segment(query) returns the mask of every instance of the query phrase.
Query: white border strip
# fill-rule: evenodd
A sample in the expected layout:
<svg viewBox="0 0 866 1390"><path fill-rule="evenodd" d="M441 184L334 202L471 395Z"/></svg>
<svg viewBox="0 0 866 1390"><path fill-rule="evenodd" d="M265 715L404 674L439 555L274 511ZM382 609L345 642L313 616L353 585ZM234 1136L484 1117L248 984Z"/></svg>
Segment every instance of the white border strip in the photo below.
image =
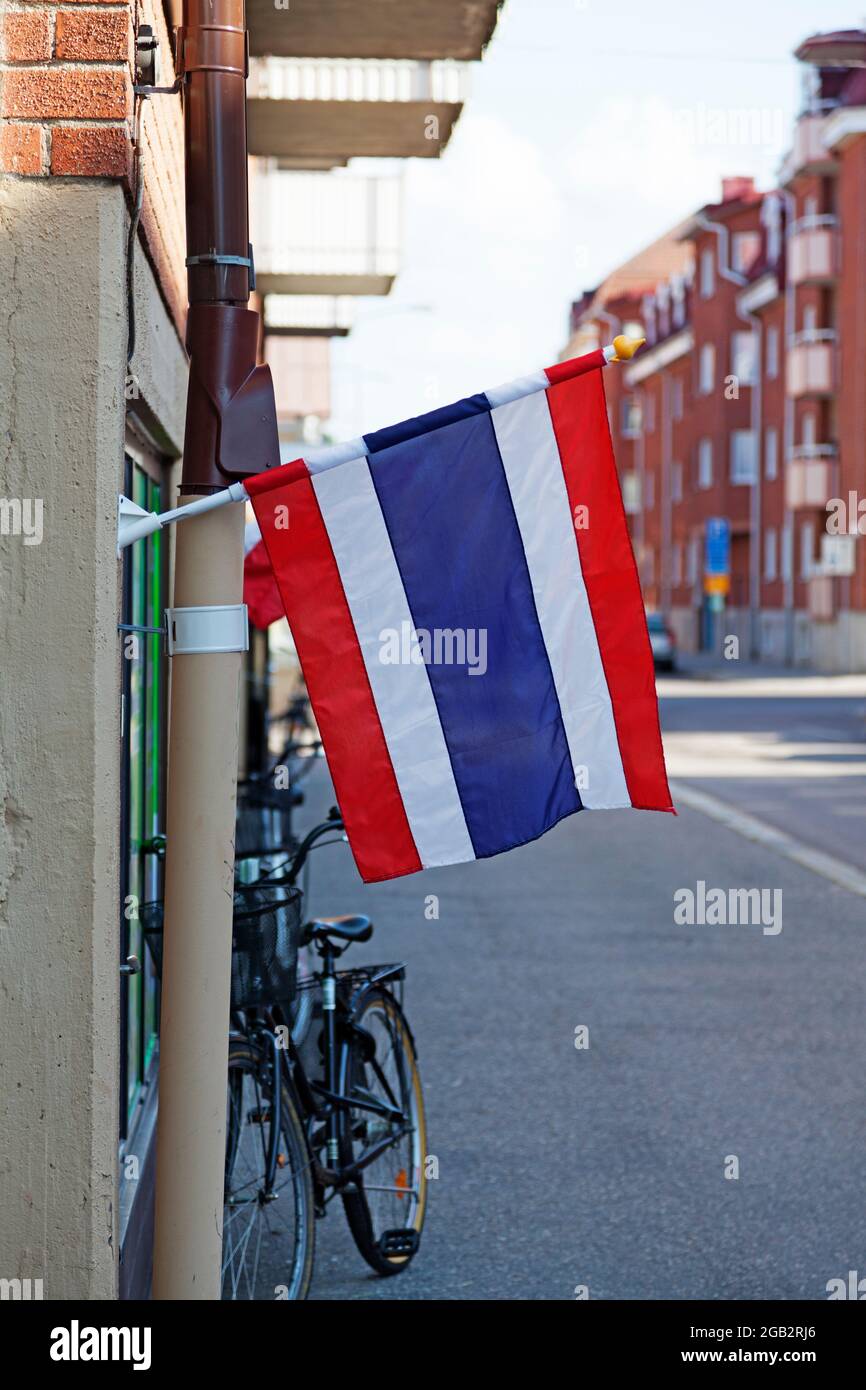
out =
<svg viewBox="0 0 866 1390"><path fill-rule="evenodd" d="M611 809L631 806L618 742L612 706L583 575L564 474L546 396L544 391L496 408L491 416L526 556L541 630L549 659L581 802L589 809Z"/></svg>
<svg viewBox="0 0 866 1390"><path fill-rule="evenodd" d="M426 666L420 661L386 665L381 658L385 630L414 634L414 623L366 457L359 458L336 470L313 474L312 484L332 546L408 821L423 867L470 861L475 857Z"/></svg>

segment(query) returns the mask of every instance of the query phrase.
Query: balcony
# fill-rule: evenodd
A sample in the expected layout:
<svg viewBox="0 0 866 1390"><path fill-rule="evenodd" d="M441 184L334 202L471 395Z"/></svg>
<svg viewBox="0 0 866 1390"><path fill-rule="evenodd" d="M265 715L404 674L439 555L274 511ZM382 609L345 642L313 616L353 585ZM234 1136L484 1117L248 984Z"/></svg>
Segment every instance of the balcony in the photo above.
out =
<svg viewBox="0 0 866 1390"><path fill-rule="evenodd" d="M272 0L247 0L247 19L252 54L294 57L405 58L430 60L448 58L466 61L480 59L497 23L498 0L407 0L363 0L293 0L278 8Z"/></svg>
<svg viewBox="0 0 866 1390"><path fill-rule="evenodd" d="M271 163L257 166L251 185L251 228L256 261L257 290L264 295L333 296L388 294L399 267L402 188L400 177L359 176L351 172L311 173L280 171Z"/></svg>
<svg viewBox="0 0 866 1390"><path fill-rule="evenodd" d="M837 218L832 215L818 215L803 218L793 224L790 230L788 245L788 264L791 281L796 285L814 284L819 285L831 283L838 275L839 236Z"/></svg>
<svg viewBox="0 0 866 1390"><path fill-rule="evenodd" d="M437 158L447 144L468 91L468 65L451 62L263 58L252 61L248 86L248 146L250 155L278 158L286 167L332 169L354 157L391 158Z"/></svg>
<svg viewBox="0 0 866 1390"><path fill-rule="evenodd" d="M836 445L830 444L813 445L801 444L794 447L788 460L785 473L785 503L790 510L813 509L824 509L828 500L833 494L833 480L837 455Z"/></svg>
<svg viewBox="0 0 866 1390"><path fill-rule="evenodd" d="M354 299L350 297L288 295L268 294L266 301L265 338L273 337L344 337L348 335L354 323Z"/></svg>
<svg viewBox="0 0 866 1390"><path fill-rule="evenodd" d="M780 184L784 187L789 185L795 177L803 175L823 175L834 171L835 161L832 154L825 145L823 135L825 115L821 111L801 114L795 126L793 147L783 163L780 173Z"/></svg>
<svg viewBox="0 0 866 1390"><path fill-rule="evenodd" d="M827 397L834 391L836 339L835 329L809 329L793 336L789 344L787 359L787 394L796 399L806 397Z"/></svg>

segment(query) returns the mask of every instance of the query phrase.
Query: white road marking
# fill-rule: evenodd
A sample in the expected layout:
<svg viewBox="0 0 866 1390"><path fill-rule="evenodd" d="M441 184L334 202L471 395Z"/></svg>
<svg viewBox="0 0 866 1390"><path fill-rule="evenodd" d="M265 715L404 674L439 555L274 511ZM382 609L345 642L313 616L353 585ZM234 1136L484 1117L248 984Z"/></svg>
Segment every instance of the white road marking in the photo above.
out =
<svg viewBox="0 0 866 1390"><path fill-rule="evenodd" d="M746 838L762 845L857 895L866 898L866 873L848 863L817 849L705 792L679 781L670 783L674 804L680 803L701 812Z"/></svg>

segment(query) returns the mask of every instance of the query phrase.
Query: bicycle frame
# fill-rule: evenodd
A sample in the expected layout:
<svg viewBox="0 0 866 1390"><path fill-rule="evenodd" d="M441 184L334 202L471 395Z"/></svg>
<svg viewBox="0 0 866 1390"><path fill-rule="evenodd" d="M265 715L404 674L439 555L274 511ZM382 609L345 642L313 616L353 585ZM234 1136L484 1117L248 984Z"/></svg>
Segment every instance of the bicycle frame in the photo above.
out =
<svg viewBox="0 0 866 1390"><path fill-rule="evenodd" d="M316 946L322 959L322 970L313 976L322 989L324 1083L309 1078L292 1035L290 1020L279 1005L236 1018L235 1036L247 1036L262 1042L272 1076L271 1093L274 1106L261 1200L271 1200L278 1166L282 1088L285 1084L300 1113L307 1118L306 1137L310 1165L320 1207L324 1208L327 1187L335 1194L354 1184L361 1172L410 1132L411 1127L374 1055L369 1058L388 1098L386 1102L368 1093L349 1095L345 1067L351 1045L369 1036L356 1022L371 991L405 978L405 966L401 963L378 967L346 998L335 961L347 949L326 941ZM339 1154L341 1116L353 1109L371 1112L398 1127L352 1164L341 1168ZM344 828L336 808L327 821L315 826L299 844L288 868L282 867L271 881L295 883L313 846L327 835ZM324 1123L326 1165L319 1162L312 1138L312 1125Z"/></svg>
<svg viewBox="0 0 866 1390"><path fill-rule="evenodd" d="M341 1090L341 1061L347 1057L352 1040L365 1032L354 1022L371 990L382 984L404 978L406 968L402 963L381 967L347 1001L340 992L334 949L325 949L323 953L323 971L314 978L321 980L323 997L323 1059L325 1084L309 1078L282 1011L264 1010L260 1019L240 1031L265 1041L273 1079L271 1090L277 1109L271 1129L271 1141L266 1159L266 1180L261 1196L266 1201L272 1196L278 1161L279 1113L282 1085L286 1085L301 1114L307 1118L306 1134L309 1158L320 1205L325 1205L324 1189L331 1188L333 1196L355 1182L362 1171L410 1132L411 1127L376 1060L370 1058L391 1104L370 1095L346 1094ZM339 1158L340 1116L352 1109L370 1111L398 1127L353 1163L342 1168ZM324 1123L326 1164L321 1164L310 1134L314 1123Z"/></svg>

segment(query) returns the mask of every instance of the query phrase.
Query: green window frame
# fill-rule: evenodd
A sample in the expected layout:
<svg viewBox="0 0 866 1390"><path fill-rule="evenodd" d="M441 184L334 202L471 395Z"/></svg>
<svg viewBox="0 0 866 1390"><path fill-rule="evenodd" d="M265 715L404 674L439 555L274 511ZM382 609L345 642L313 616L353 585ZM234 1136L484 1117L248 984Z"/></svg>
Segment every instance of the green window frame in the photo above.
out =
<svg viewBox="0 0 866 1390"><path fill-rule="evenodd" d="M162 635L145 629L163 627L167 587L167 553L164 536L158 532L124 551L121 650L123 717L121 780L121 961L134 954L142 964L139 974L121 976L121 1141L128 1136L138 1107L153 1079L159 1027L159 982L144 940L137 906L162 896L162 866L156 855L142 848L164 829L165 799L167 658ZM157 462L125 455L125 493L148 511L164 510L162 470Z"/></svg>

